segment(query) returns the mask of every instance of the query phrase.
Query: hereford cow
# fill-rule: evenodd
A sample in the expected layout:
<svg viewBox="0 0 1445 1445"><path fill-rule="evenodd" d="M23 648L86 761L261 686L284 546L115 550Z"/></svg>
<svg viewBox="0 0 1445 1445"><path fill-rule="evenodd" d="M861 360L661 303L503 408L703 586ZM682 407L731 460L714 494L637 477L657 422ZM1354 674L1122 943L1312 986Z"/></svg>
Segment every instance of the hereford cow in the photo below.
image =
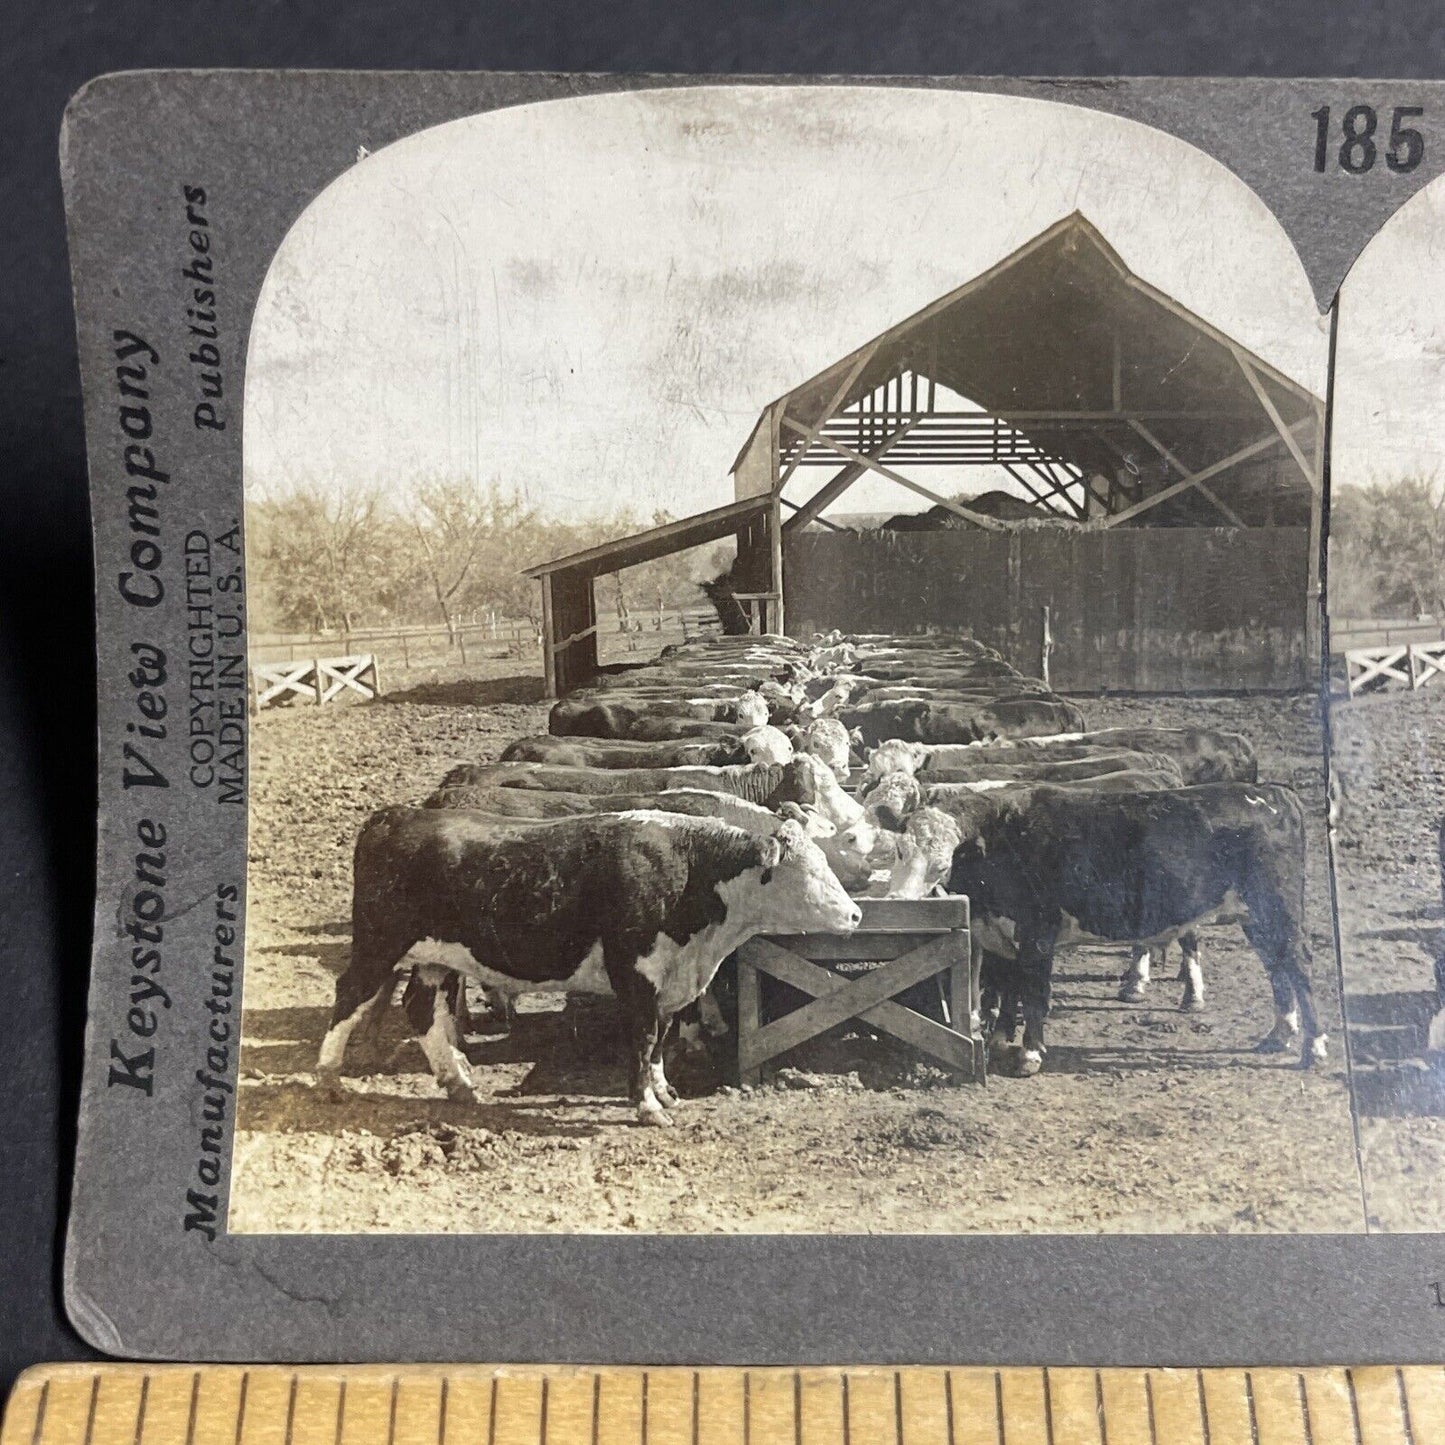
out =
<svg viewBox="0 0 1445 1445"><path fill-rule="evenodd" d="M966 743L998 737L1021 737L1083 728L1083 717L1077 707L1061 698L1040 696L1014 698L1004 697L982 706L940 703L919 699L872 704L864 703L840 708L835 715L850 729L856 728L870 747L892 738L929 744Z"/></svg>
<svg viewBox="0 0 1445 1445"><path fill-rule="evenodd" d="M1178 937L1188 956L1198 957L1197 926L1214 915L1232 891L1249 909L1243 929L1268 971L1275 1003L1275 1025L1259 1046L1260 1051L1283 1051L1303 1027L1302 1066L1326 1057L1309 978L1310 956L1304 930L1306 839L1304 810L1295 792L1280 785L1226 783L1155 792L1105 793L1088 787L1011 789L934 801L959 822L962 838L947 887L970 897L976 919L1010 919L1016 931L1017 960L1006 985L1001 1018L1010 1023L1021 1005L1024 1027L1020 1072L1031 1075L1041 1067L1055 947L1067 919L1092 937L1154 945Z"/></svg>
<svg viewBox="0 0 1445 1445"><path fill-rule="evenodd" d="M465 812L396 807L374 814L363 827L355 849L351 962L337 981L332 1021L321 1046L317 1075L334 1089L349 1036L368 1013L385 1008L400 964L417 966L404 1005L438 1081L454 1099L475 1100L468 1064L458 1045L455 1018L462 974L509 993L540 989L615 995L629 1042L630 1092L642 1123L667 1126L677 1098L663 1074L663 1044L675 1014L705 991L723 958L757 932L846 932L858 927L862 914L799 826L787 822L774 837L757 838L720 822L651 812L568 819L541 825L520 824Z"/></svg>
<svg viewBox="0 0 1445 1445"><path fill-rule="evenodd" d="M870 879L881 837L875 819L865 815L838 826L814 808L783 801L776 812L733 795L697 789L670 789L654 794L587 794L533 790L484 785L443 786L424 801L423 807L480 811L494 816L533 820L650 809L718 819L760 836L774 834L783 821L790 818L802 824L808 836L818 842L835 874L846 887L863 887Z"/></svg>
<svg viewBox="0 0 1445 1445"><path fill-rule="evenodd" d="M1253 746L1240 734L1206 729L1142 726L1054 736L1022 737L1013 740L932 746L885 740L870 754L868 766L871 776L897 770L918 771L986 763L1016 764L1038 760L1065 762L1097 757L1102 753L1129 751L1173 758L1186 784L1234 781L1257 782L1258 770Z"/></svg>
<svg viewBox="0 0 1445 1445"><path fill-rule="evenodd" d="M632 767L721 766L746 763L749 759L742 743L743 733L738 732L716 741L701 739L664 742L544 735L524 737L511 743L500 756L503 763L515 761L606 768Z"/></svg>
<svg viewBox="0 0 1445 1445"><path fill-rule="evenodd" d="M624 738L638 736L632 730L639 721L669 719L736 724L745 729L769 723L769 704L757 693L745 692L728 698L609 700L590 701L568 698L555 703L549 714L549 732L556 736L586 736L602 738Z"/></svg>

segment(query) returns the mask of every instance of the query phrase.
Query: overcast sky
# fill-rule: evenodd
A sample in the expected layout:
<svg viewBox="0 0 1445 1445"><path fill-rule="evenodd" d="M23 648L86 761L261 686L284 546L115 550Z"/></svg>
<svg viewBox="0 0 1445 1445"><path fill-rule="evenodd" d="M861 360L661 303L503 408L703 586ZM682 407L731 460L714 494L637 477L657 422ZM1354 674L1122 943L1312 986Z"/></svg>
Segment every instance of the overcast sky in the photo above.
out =
<svg viewBox="0 0 1445 1445"><path fill-rule="evenodd" d="M1445 477L1445 275L1445 184L1437 180L1415 195L1373 239L1351 269L1341 290L1333 430L1332 485L1367 485L1409 475Z"/></svg>
<svg viewBox="0 0 1445 1445"><path fill-rule="evenodd" d="M418 479L448 476L500 482L560 516L665 508L677 516L732 499L729 466L763 406L892 324L980 272L1071 211L1082 210L1134 271L1323 396L1328 342L1298 259L1263 204L1232 174L1187 144L1134 123L1046 101L914 90L855 88L701 87L545 103L463 120L426 131L363 159L315 200L281 246L258 303L247 365L244 444L247 487L268 495L338 479L405 490ZM906 495L882 481L853 488L840 510L912 509ZM1375 407L1388 417L1391 391L1377 368L1365 367ZM1351 440L1352 458L1384 456L1368 427ZM948 490L978 490L981 476L954 470Z"/></svg>

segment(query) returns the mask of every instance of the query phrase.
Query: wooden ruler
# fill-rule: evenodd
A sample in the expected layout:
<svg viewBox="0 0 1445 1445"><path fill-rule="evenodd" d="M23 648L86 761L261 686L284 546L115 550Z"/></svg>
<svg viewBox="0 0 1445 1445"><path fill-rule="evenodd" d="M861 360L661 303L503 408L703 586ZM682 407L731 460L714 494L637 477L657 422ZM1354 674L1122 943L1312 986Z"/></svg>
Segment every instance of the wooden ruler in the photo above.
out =
<svg viewBox="0 0 1445 1445"><path fill-rule="evenodd" d="M429 1366L215 1366L106 1364L39 1366L20 1377L6 1409L0 1445L535 1445L934 1445L1336 1445L1441 1445L1445 1440L1445 1368L1195 1369L734 1369Z"/></svg>

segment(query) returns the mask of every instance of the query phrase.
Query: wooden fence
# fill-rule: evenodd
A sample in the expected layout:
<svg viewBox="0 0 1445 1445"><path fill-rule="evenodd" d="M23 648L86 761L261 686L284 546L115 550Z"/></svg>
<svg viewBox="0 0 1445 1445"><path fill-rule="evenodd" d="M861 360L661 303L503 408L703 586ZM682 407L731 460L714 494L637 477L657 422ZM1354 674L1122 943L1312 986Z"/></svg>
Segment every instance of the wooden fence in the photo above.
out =
<svg viewBox="0 0 1445 1445"><path fill-rule="evenodd" d="M799 637L836 626L846 632L963 632L993 646L1025 674L1044 675L1059 692L1169 693L1296 690L1313 684L1318 665L1306 653L1308 533L1304 528L1230 529L1140 527L1089 532L1065 531L801 534L790 539L784 572L788 629Z"/></svg>
<svg viewBox="0 0 1445 1445"><path fill-rule="evenodd" d="M365 655L295 660L282 663L260 663L251 665L251 706L253 711L298 701L320 706L345 693L355 693L367 701L382 695L375 655Z"/></svg>
<svg viewBox="0 0 1445 1445"><path fill-rule="evenodd" d="M1330 618L1330 655L1339 657L1350 651L1396 646L1416 642L1431 642L1439 638L1445 630L1441 622L1433 619L1357 618Z"/></svg>
<svg viewBox="0 0 1445 1445"><path fill-rule="evenodd" d="M1445 673L1445 640L1438 638L1439 627L1432 641L1348 649L1344 654L1348 696L1353 697L1363 691L1386 690L1394 683L1417 691Z"/></svg>

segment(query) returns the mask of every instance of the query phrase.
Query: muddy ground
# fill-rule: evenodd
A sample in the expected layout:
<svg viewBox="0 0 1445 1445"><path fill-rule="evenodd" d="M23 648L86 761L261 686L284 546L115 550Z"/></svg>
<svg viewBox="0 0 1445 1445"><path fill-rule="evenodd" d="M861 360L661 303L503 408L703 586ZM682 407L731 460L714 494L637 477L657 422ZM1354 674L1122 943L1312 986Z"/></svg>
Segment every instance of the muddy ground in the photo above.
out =
<svg viewBox="0 0 1445 1445"><path fill-rule="evenodd" d="M1426 1032L1434 1001L1433 959L1441 947L1442 908L1436 830L1445 807L1445 692L1437 688L1336 701L1331 714L1334 764L1341 791L1336 847L1341 937L1367 1208L1372 1229L1393 1230L1445 1230L1445 1069L1425 1059Z"/></svg>
<svg viewBox="0 0 1445 1445"><path fill-rule="evenodd" d="M726 1061L679 1063L674 1072L690 1097L671 1132L638 1128L622 1098L624 1070L603 1006L576 1017L550 998L531 999L511 1035L482 1032L468 1044L487 1103L460 1106L441 1096L394 1008L380 1050L350 1061L344 1101L327 1103L313 1089L315 1055L348 946L350 846L362 819L376 806L423 796L453 762L492 759L513 736L546 728L533 678L424 682L374 705L267 712L254 726L244 1039L229 1227L239 1231L893 1232L1316 1231L1360 1229L1360 1194L1341 1051L1313 1074L1250 1051L1272 1022L1270 995L1260 966L1236 925L1215 925L1203 935L1209 1004L1203 1016L1177 1013L1180 985L1161 972L1145 1006L1115 1000L1122 948L1078 948L1061 954L1047 1065L1041 1077L966 1086L866 1035L846 1030L798 1052L773 1082L751 1092L726 1083ZM1320 1008L1336 1043L1340 1021L1325 861L1318 710L1314 699L1080 699L1091 724L1204 722L1245 731L1256 741L1264 775L1300 787L1316 817L1309 916Z"/></svg>

